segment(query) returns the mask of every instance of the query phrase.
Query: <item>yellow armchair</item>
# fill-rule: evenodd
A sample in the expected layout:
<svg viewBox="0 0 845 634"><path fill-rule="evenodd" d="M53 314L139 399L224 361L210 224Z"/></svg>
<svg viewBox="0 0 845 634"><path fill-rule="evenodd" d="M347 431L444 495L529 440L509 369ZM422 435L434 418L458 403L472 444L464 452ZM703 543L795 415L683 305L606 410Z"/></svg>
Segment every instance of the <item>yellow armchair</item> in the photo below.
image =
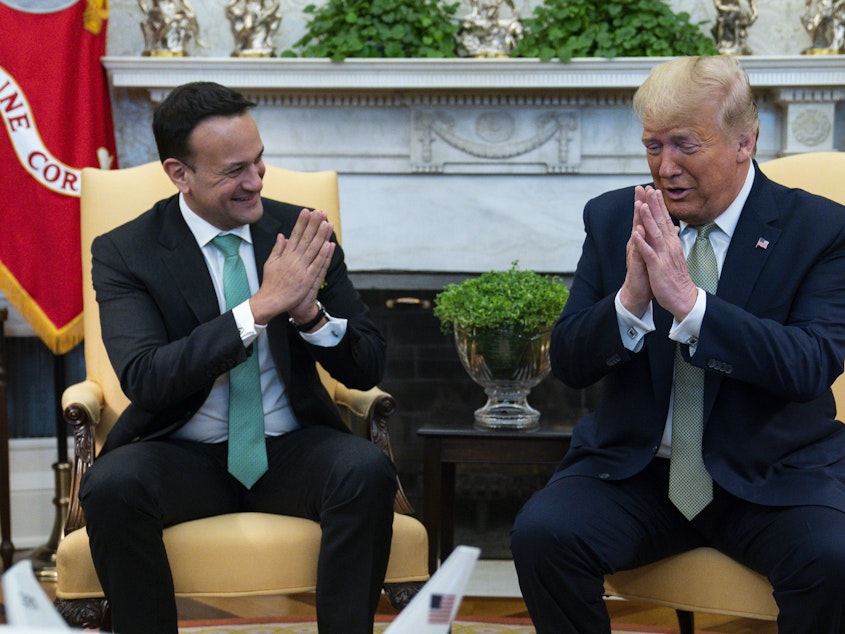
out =
<svg viewBox="0 0 845 634"><path fill-rule="evenodd" d="M58 545L56 559L57 574L56 607L73 627L98 627L109 622L108 606L93 567L84 520L78 498L80 478L93 461L106 436L128 402L107 357L100 333L99 314L91 279L91 242L95 237L135 217L161 199L177 192L158 162L131 168L105 171L86 167L82 172L81 223L82 244L85 381L68 387L61 398L65 418L73 428L75 449L68 514L63 538ZM319 524L300 518L258 513L237 513L192 521L165 529L164 538L177 596L240 596L305 592L315 589L320 536ZM412 516L413 512L400 484L396 495L393 537L384 591L395 608L402 609L428 578L428 539L423 525ZM262 196L326 211L340 241L341 232L337 173L333 172L298 172L267 166ZM365 392L347 388L320 369L323 382L350 428L374 441L392 460L387 421L396 409L392 396L377 388Z"/></svg>
<svg viewBox="0 0 845 634"><path fill-rule="evenodd" d="M605 578L605 591L609 595L666 606L676 610L681 634L694 634L694 612L723 614L772 621L777 619L778 609L772 594L772 587L766 578L712 548L700 548L635 569L619 572ZM798 187L845 204L845 153L833 152L817 152L778 158L760 165L762 172L772 180L791 187ZM832 386L840 419L845 411L845 375L841 375Z"/></svg>

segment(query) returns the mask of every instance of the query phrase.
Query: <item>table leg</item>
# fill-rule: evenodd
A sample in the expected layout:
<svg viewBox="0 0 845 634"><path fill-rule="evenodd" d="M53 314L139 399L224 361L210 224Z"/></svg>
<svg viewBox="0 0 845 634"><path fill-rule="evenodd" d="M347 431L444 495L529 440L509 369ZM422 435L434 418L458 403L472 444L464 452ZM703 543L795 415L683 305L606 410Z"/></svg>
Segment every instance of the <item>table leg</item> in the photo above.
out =
<svg viewBox="0 0 845 634"><path fill-rule="evenodd" d="M423 521L428 534L429 546L429 570L432 575L438 567L438 558L440 550L441 502L441 493L442 481L440 467L440 459L441 447L439 439L424 438L424 447L423 508Z"/></svg>
<svg viewBox="0 0 845 634"><path fill-rule="evenodd" d="M441 463L440 468L441 473L440 496L440 548L439 552L441 564L449 556L454 548L455 503L456 469L455 463Z"/></svg>

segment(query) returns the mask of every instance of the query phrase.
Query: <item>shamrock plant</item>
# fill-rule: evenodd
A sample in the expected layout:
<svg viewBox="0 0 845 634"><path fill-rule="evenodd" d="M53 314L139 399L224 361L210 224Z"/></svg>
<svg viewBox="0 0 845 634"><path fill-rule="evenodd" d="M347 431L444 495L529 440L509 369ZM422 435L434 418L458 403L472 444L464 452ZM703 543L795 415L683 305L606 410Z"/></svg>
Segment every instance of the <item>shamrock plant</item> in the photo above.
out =
<svg viewBox="0 0 845 634"><path fill-rule="evenodd" d="M490 271L455 284L448 284L434 299L434 315L440 320L443 333L449 333L455 327L465 330L481 330L504 329L513 330L523 334L533 334L552 327L560 315L570 292L559 278L546 276L531 271L518 269L518 263L514 262L508 271Z"/></svg>

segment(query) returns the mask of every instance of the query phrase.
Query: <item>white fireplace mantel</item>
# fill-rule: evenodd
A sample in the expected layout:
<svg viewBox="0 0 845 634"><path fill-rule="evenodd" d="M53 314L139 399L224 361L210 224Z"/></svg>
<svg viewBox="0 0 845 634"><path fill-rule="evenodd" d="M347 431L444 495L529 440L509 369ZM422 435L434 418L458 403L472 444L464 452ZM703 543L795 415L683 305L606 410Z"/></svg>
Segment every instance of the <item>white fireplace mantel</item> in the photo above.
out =
<svg viewBox="0 0 845 634"><path fill-rule="evenodd" d="M585 201L607 189L647 180L647 168L640 140L641 129L631 110L631 96L660 58L577 59L567 63L519 59L350 59L337 63L322 59L286 59L105 57L104 62L116 95L116 126L121 164L125 166L156 158L151 136L141 133L152 107L176 86L193 81L215 81L239 90L257 103L254 115L263 136L266 162L295 169L339 171L344 212L344 245L353 271L478 271L508 267L513 260L537 270L568 272L574 270L583 236L580 217ZM750 56L741 58L755 90L761 121L757 158L761 161L791 153L845 148L845 56Z"/></svg>
<svg viewBox="0 0 845 634"><path fill-rule="evenodd" d="M500 59L350 59L340 62L309 58L195 58L105 57L104 62L116 87L146 88L152 90L167 90L186 82L210 79L237 89L286 90L474 90L539 89L543 90L634 89L641 84L652 67L664 59L660 58L581 58L565 63L516 58ZM755 88L845 87L845 56L750 56L740 59Z"/></svg>

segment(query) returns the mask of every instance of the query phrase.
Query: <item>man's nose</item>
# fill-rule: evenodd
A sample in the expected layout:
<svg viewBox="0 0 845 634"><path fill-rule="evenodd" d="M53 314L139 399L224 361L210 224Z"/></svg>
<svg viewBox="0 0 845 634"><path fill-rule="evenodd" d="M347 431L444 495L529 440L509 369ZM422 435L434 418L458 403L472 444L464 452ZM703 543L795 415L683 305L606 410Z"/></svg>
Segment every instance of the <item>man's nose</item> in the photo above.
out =
<svg viewBox="0 0 845 634"><path fill-rule="evenodd" d="M263 179L264 171L263 166L253 165L244 170L245 177L242 185L249 190L254 191L260 191L263 186Z"/></svg>
<svg viewBox="0 0 845 634"><path fill-rule="evenodd" d="M674 157L671 149L666 149L660 154L659 171L659 175L664 178L670 177L678 174L680 170L679 164Z"/></svg>

